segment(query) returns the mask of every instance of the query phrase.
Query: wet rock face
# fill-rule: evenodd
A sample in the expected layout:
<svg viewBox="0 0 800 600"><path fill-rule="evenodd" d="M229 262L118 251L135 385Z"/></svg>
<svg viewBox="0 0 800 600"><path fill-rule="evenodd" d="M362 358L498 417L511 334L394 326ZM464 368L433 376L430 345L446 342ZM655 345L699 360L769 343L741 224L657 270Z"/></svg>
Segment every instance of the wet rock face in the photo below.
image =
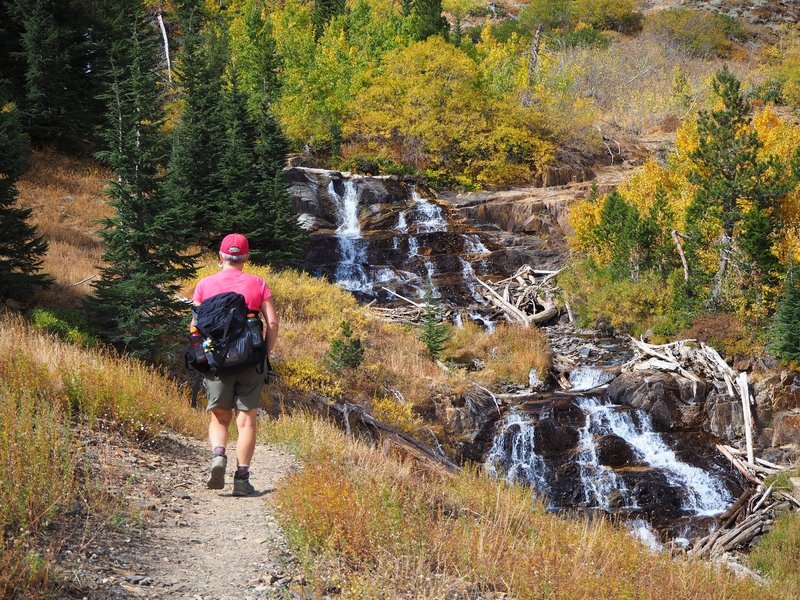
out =
<svg viewBox="0 0 800 600"><path fill-rule="evenodd" d="M720 396L715 392L709 395L706 407L706 419L704 425L705 430L722 439L731 441L739 438L744 435L744 421L741 401L725 396Z"/></svg>
<svg viewBox="0 0 800 600"><path fill-rule="evenodd" d="M648 412L656 429L660 431L669 431L679 427L700 427L702 423L702 406L708 386L699 384L694 390L688 380L665 373L652 371L623 373L610 384L607 391L609 398L615 404L627 405Z"/></svg>
<svg viewBox="0 0 800 600"><path fill-rule="evenodd" d="M544 455L550 455L563 453L565 451L575 449L578 443L579 433L574 427L560 425L554 418L546 418L540 420L535 430L535 444L537 451Z"/></svg>

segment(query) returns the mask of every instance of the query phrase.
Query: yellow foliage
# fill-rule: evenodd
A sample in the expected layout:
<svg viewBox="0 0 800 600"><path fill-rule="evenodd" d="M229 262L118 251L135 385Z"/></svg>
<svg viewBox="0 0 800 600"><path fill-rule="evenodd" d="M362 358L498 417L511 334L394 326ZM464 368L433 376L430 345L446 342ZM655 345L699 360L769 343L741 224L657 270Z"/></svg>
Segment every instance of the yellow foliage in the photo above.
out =
<svg viewBox="0 0 800 600"><path fill-rule="evenodd" d="M514 73L513 55L496 48L497 55L487 52L497 64L502 64L508 73L493 79L462 51L436 36L395 51L387 56L380 74L374 78L366 92L353 98L350 108L354 118L343 127L346 136L363 136L398 153L397 161L439 175L459 175L463 183L493 183L512 180L532 180L554 156L554 148L541 132L543 119L540 111L520 106L507 92L513 85Z"/></svg>
<svg viewBox="0 0 800 600"><path fill-rule="evenodd" d="M412 434L420 428L423 424L422 419L415 413L411 404L407 402L400 402L394 398L390 397L373 397L372 402L372 413L375 418L389 425L407 433Z"/></svg>
<svg viewBox="0 0 800 600"><path fill-rule="evenodd" d="M315 362L309 359L302 358L300 359L283 361L274 365L275 370L279 373L283 380L283 384L290 389L295 389L310 393L318 393L332 399L340 399L343 395L343 390L340 383L327 373L319 362Z"/></svg>

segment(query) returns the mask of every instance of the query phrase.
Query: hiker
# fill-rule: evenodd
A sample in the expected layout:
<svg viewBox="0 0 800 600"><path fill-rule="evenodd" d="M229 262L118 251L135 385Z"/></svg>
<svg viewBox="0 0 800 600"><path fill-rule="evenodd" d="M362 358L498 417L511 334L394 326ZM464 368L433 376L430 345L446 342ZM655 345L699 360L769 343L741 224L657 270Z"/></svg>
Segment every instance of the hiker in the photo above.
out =
<svg viewBox="0 0 800 600"><path fill-rule="evenodd" d="M256 440L257 409L260 405L260 398L266 375L264 364L247 367L236 373L222 375L204 374L204 384L208 399L207 411L211 413L209 428L209 439L212 449L210 476L207 483L209 489L224 489L227 461L226 449L229 435L228 429L234 415L238 433L236 452L237 464L233 485L233 496L245 496L254 494L255 490L249 480L249 468L254 452ZM261 277L244 273L243 268L249 257L249 242L243 234L233 233L224 237L219 250L222 271L198 281L193 297L194 306L199 306L204 300L226 292L235 292L244 296L249 312L263 315L262 336L265 341L266 359L274 346L278 332L278 321L270 289Z"/></svg>

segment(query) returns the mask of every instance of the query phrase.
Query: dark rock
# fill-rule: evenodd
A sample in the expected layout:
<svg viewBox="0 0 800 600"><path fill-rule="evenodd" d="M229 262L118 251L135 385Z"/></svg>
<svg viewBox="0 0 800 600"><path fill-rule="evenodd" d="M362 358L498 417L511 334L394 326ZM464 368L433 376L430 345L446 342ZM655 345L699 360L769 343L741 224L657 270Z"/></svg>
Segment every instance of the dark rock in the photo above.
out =
<svg viewBox="0 0 800 600"><path fill-rule="evenodd" d="M620 467L632 464L636 462L636 456L633 450L624 439L616 435L611 434L599 437L596 441L598 460L601 464L613 467Z"/></svg>
<svg viewBox="0 0 800 600"><path fill-rule="evenodd" d="M681 389L675 378L666 373L649 371L624 373L611 382L607 390L608 397L615 403L632 406L648 413L657 431L668 431L681 424L687 426L694 426L698 424L699 410L695 407L681 403Z"/></svg>
<svg viewBox="0 0 800 600"><path fill-rule="evenodd" d="M544 455L561 453L567 450L573 449L577 446L579 435L578 431L574 427L562 426L554 418L544 418L537 423L534 434L536 452Z"/></svg>

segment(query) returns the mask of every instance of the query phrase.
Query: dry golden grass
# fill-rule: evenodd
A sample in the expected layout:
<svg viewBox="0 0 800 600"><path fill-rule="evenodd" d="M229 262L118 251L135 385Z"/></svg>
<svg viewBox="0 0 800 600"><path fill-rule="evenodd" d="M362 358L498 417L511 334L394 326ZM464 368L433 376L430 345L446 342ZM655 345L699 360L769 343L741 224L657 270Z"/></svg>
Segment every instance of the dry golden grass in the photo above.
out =
<svg viewBox="0 0 800 600"><path fill-rule="evenodd" d="M80 299L91 291L91 281L73 285L95 275L104 249L97 233L99 220L114 215L102 192L112 174L90 159L76 159L51 150L42 150L33 152L29 162L30 167L18 183L18 206L33 209L31 221L51 244L42 268L54 279L55 285L43 295L40 302L52 306L75 306Z"/></svg>
<svg viewBox="0 0 800 600"><path fill-rule="evenodd" d="M528 489L499 482L470 469L451 478L423 476L410 464L398 462L348 437L326 423L303 416L283 417L269 426L268 437L291 448L306 463L303 469L287 478L277 493L277 500L285 531L303 559L307 578L320 592L332 582L342 588L341 598L464 598L500 592L514 598L594 599L599 598L658 598L713 599L786 598L779 589L736 578L724 569L695 561L652 554L622 529L604 520L568 519L549 514Z"/></svg>
<svg viewBox="0 0 800 600"><path fill-rule="evenodd" d="M82 349L35 330L18 316L0 315L0 597L34 597L46 587L49 574L49 558L39 554L33 542L46 526L81 496L83 502L96 503L98 488L85 472L80 476L76 468L81 447L73 431L76 425L90 427L109 422L128 435L138 438L147 437L165 428L198 436L203 434L207 422L205 417L189 407L188 397L176 383L145 365L116 356L106 351Z"/></svg>

